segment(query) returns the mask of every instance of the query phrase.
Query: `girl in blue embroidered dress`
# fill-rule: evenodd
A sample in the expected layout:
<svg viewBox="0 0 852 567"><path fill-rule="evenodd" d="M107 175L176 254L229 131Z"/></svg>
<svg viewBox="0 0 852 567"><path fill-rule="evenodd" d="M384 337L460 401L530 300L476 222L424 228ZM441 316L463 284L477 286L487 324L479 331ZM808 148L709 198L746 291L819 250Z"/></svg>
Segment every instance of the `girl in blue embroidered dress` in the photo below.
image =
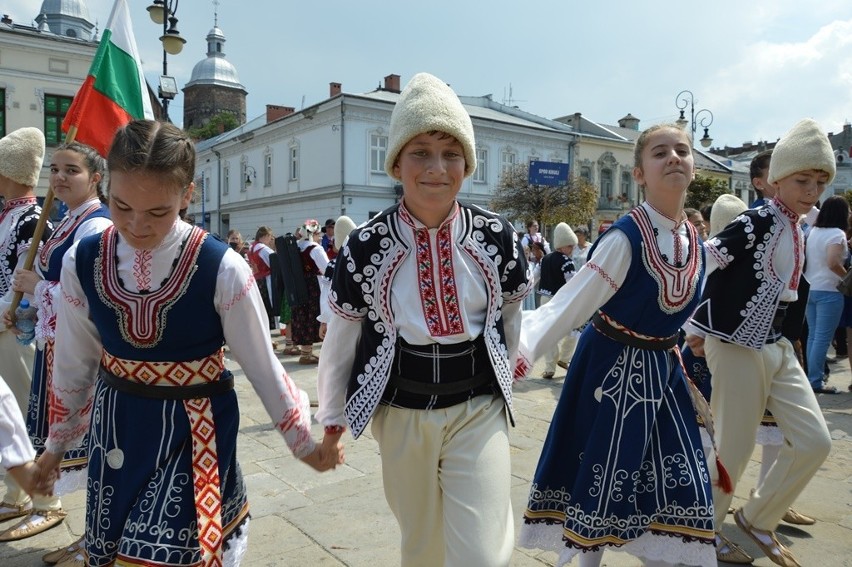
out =
<svg viewBox="0 0 852 567"><path fill-rule="evenodd" d="M35 450L41 454L48 435L48 413L55 346L56 307L61 299L60 273L63 255L74 243L87 236L99 233L112 224L101 188L106 169L106 162L92 147L75 142L57 147L52 157L50 165L50 183L55 196L66 205L68 212L42 247L33 270L17 269L12 289L33 296L33 303L38 309L36 332L38 346L33 366L33 375L26 419L28 432ZM80 444L65 453L61 467L63 474L51 497L39 496L34 499L33 517L22 520L20 526L28 525L31 536L62 520L56 516L64 515L59 497L85 487L87 457L84 439ZM82 538L60 551L74 551L81 543ZM60 514L46 515L45 511L62 512ZM53 552L47 555L48 561L57 554Z"/></svg>
<svg viewBox="0 0 852 567"><path fill-rule="evenodd" d="M643 559L647 565L716 565L710 481L691 400L676 347L677 331L696 306L703 269L703 254L695 229L682 212L685 192L695 172L689 136L674 125L652 127L641 134L636 142L634 180L645 189L646 201L614 224L592 247L587 264L548 302L522 323L521 353L526 360L533 360L594 315L593 323L583 332L569 370L535 474L520 536L520 546L557 551L560 566L582 551L580 565L599 565L604 548L623 550Z"/></svg>
<svg viewBox="0 0 852 567"><path fill-rule="evenodd" d="M64 257L61 278L63 293L56 330L56 358L50 432L42 465L55 468L66 448L75 446L89 427L89 466L85 552L90 566L121 564L216 566L238 565L246 547L248 510L245 487L236 457L239 410L230 371L225 368L222 347L226 342L293 454L317 470L327 470L342 462L342 446L335 441L321 446L312 440L307 395L296 387L271 350L265 309L247 263L224 243L179 219L179 212L188 206L194 186L195 153L189 138L172 124L136 120L117 132L108 159L110 178L110 211L115 225L76 244Z"/></svg>

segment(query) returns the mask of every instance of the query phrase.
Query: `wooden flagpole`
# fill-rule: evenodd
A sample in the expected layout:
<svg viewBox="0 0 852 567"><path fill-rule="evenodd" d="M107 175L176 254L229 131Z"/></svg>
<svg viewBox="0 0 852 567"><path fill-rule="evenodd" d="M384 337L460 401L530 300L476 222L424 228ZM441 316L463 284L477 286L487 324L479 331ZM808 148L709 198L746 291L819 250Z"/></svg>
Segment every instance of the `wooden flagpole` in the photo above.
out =
<svg viewBox="0 0 852 567"><path fill-rule="evenodd" d="M26 257L23 269L31 270L34 264L36 255L39 249L41 239L45 229L51 210L54 198L54 194L50 183L42 206L42 210L33 234L31 244ZM17 291L13 295L9 313L13 324L16 322L15 311L23 297L23 292ZM76 137L78 126L70 126L65 138L65 144L69 144L73 142Z"/></svg>

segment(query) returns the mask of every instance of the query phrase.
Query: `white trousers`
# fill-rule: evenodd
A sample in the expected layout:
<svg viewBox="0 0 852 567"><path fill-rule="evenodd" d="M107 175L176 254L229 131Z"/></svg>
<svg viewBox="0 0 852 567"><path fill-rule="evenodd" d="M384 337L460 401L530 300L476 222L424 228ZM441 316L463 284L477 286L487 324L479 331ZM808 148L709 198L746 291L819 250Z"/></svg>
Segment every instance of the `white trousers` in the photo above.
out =
<svg viewBox="0 0 852 567"><path fill-rule="evenodd" d="M716 442L722 462L730 474L735 487L746 467L754 449L754 434L766 408L771 411L783 433L785 440L777 460L743 508L745 520L758 529L774 531L781 518L817 471L830 452L831 440L823 415L805 374L798 361L791 343L785 338L758 351L725 342L708 335L705 344L706 359L713 378L711 405L714 417ZM716 527L720 529L733 495L723 493L714 484L713 491Z"/></svg>
<svg viewBox="0 0 852 567"><path fill-rule="evenodd" d="M464 567L484 566L497 567L509 565L514 544L514 528L510 498L511 476L507 416L503 399L498 397L478 396L466 402L442 409L422 410L399 408L381 405L374 414L371 430L380 447L384 489L387 501L399 524L401 533L401 565L431 567L441 566Z"/></svg>

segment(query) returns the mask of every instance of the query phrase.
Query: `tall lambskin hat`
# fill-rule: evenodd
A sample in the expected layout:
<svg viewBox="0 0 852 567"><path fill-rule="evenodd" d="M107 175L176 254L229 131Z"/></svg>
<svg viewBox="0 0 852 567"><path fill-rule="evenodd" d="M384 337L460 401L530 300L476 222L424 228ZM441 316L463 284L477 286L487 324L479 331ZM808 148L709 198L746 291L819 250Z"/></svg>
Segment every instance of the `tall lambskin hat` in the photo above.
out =
<svg viewBox="0 0 852 567"><path fill-rule="evenodd" d="M770 162L768 182L773 183L797 172L815 170L820 170L829 174L828 185L834 179L836 172L836 165L834 152L826 135L815 121L810 119L804 119L798 123L782 137L773 150Z"/></svg>
<svg viewBox="0 0 852 567"><path fill-rule="evenodd" d="M746 204L739 198L733 194L727 193L719 196L712 206L710 217L710 221L709 236L714 236L720 232L740 214L748 208Z"/></svg>
<svg viewBox="0 0 852 567"><path fill-rule="evenodd" d="M10 133L0 140L0 175L5 177L21 185L33 188L37 185L45 154L45 137L39 129L31 127L24 127Z"/></svg>
<svg viewBox="0 0 852 567"><path fill-rule="evenodd" d="M435 131L439 131L453 136L459 141L463 149L465 160L465 177L470 176L476 168L476 157L473 126L469 115L452 89L437 77L427 73L418 73L410 81L403 90L391 116L389 136L389 146L385 162L385 171L393 178L399 179L394 175L393 169L402 148L413 138L420 134Z"/></svg>
<svg viewBox="0 0 852 567"><path fill-rule="evenodd" d="M343 215L338 218L335 224L334 235L334 245L335 249L341 248L344 244L349 235L356 227L355 223L350 217Z"/></svg>
<svg viewBox="0 0 852 567"><path fill-rule="evenodd" d="M555 250L566 246L575 246L578 244L578 240L575 234L568 224L561 222L556 225L554 229L553 238L553 246Z"/></svg>

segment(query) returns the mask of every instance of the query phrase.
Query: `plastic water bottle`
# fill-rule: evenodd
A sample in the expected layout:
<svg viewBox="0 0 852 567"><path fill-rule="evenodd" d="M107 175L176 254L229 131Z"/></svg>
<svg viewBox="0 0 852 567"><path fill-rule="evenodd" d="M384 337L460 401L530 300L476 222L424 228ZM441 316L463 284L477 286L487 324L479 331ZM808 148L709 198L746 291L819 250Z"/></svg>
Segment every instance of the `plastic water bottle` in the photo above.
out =
<svg viewBox="0 0 852 567"><path fill-rule="evenodd" d="M15 312L16 318L16 328L19 332L16 337L18 342L23 345L28 345L33 341L35 334L35 327L37 315L36 307L31 305L27 299L22 299L19 304Z"/></svg>

